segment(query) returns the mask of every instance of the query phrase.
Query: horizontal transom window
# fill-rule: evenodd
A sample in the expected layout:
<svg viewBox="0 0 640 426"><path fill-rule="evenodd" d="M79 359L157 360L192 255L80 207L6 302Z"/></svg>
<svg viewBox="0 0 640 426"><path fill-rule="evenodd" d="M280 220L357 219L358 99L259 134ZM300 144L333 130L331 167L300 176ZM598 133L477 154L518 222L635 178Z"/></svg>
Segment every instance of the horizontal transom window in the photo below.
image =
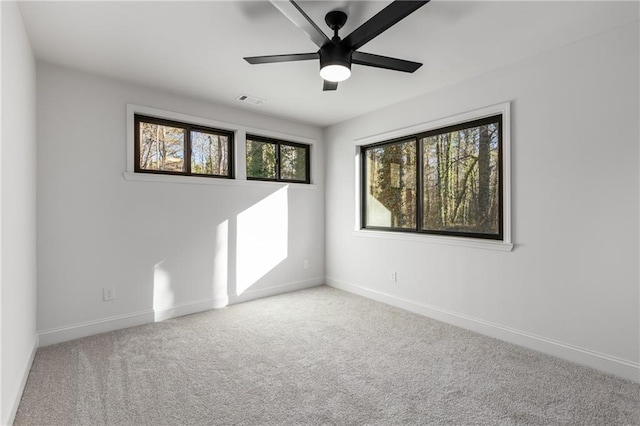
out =
<svg viewBox="0 0 640 426"><path fill-rule="evenodd" d="M503 240L502 114L500 114L389 141L382 142L361 147L362 196L361 205L361 228L405 232L409 232Z"/></svg>
<svg viewBox="0 0 640 426"><path fill-rule="evenodd" d="M233 178L233 132L201 126L193 124L145 116L135 114L135 172L183 175L189 175L224 178Z"/></svg>
<svg viewBox="0 0 640 426"><path fill-rule="evenodd" d="M310 184L310 149L309 145L256 136L247 135L246 142L246 165L247 179Z"/></svg>

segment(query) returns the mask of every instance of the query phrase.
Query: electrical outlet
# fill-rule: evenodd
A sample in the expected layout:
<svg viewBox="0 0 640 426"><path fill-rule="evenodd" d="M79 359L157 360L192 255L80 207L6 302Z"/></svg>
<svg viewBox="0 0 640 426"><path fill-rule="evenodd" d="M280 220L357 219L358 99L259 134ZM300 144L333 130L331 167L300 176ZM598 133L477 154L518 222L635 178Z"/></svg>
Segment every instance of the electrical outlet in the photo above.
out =
<svg viewBox="0 0 640 426"><path fill-rule="evenodd" d="M308 269L309 267L309 262L308 260L304 260L303 265L303 269Z"/></svg>
<svg viewBox="0 0 640 426"><path fill-rule="evenodd" d="M114 287L110 287L108 288L103 288L103 301L111 301L115 299L116 297L115 293L115 289Z"/></svg>
<svg viewBox="0 0 640 426"><path fill-rule="evenodd" d="M391 282L397 282L397 272L393 271L390 274L389 278Z"/></svg>

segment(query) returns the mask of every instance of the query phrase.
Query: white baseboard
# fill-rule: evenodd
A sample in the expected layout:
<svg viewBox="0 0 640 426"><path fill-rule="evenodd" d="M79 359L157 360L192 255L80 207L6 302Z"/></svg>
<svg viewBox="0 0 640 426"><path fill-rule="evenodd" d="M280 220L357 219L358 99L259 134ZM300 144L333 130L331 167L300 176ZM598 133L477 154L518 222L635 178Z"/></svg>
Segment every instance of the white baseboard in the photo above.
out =
<svg viewBox="0 0 640 426"><path fill-rule="evenodd" d="M2 419L2 425L12 425L15 419L19 406L27 381L39 344L39 339L36 334L31 350L30 355L24 368L23 367L22 377L18 391L14 397L13 400L9 406L10 410L8 414L7 419Z"/></svg>
<svg viewBox="0 0 640 426"><path fill-rule="evenodd" d="M215 299L209 299L193 301L158 309L153 309L105 318L96 320L38 331L40 348L46 346L96 334L142 325L213 309L221 308L228 305L312 287L324 284L324 278L317 278L298 282L246 292L240 295Z"/></svg>
<svg viewBox="0 0 640 426"><path fill-rule="evenodd" d="M640 364L598 352L564 343L533 334L437 307L394 296L335 279L326 278L326 284L332 287L365 297L421 315L511 343L580 364L620 377L640 383Z"/></svg>
<svg viewBox="0 0 640 426"><path fill-rule="evenodd" d="M212 309L217 309L222 308L228 305L229 301L229 297L223 297L223 298L200 300L201 301L193 301L165 308L158 309L154 309L154 321L156 322L204 311Z"/></svg>
<svg viewBox="0 0 640 426"><path fill-rule="evenodd" d="M154 322L154 310L144 311L104 318L96 320L43 330L39 331L39 335L40 347L47 346L79 338L102 333L141 325Z"/></svg>
<svg viewBox="0 0 640 426"><path fill-rule="evenodd" d="M302 290L308 288L314 287L325 284L325 280L324 277L320 277L279 286L256 290L250 290L243 293L241 295L231 296L229 300L229 304L234 304L241 303L252 300L276 295L294 291Z"/></svg>

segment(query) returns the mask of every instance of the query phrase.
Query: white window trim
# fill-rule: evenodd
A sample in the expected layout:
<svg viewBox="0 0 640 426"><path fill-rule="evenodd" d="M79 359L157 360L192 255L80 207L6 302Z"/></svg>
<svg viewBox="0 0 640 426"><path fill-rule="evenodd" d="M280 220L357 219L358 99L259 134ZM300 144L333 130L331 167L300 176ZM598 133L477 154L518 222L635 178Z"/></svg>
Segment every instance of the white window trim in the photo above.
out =
<svg viewBox="0 0 640 426"><path fill-rule="evenodd" d="M259 185L280 187L287 186L292 189L317 189L315 176L318 172L318 166L315 152L316 140L310 138L247 126L234 123L224 122L146 106L126 103L126 144L126 171L122 174L126 180L134 181L232 186L246 186ZM193 124L234 132L234 179L143 173L135 173L134 168L135 160L134 118L135 114L143 115ZM279 182L247 180L246 175L246 134L251 134L264 137L306 144L310 146L311 164L311 183L307 184L291 182Z"/></svg>
<svg viewBox="0 0 640 426"><path fill-rule="evenodd" d="M424 123L379 134L368 136L354 140L355 148L355 213L353 234L360 237L370 237L394 240L400 240L495 250L504 251L511 251L513 247L511 228L511 153L510 102L503 103ZM408 233L362 229L361 224L361 151L362 146L399 138L478 119L489 117L501 113L503 117L502 154L503 203L503 240L499 241L451 236L445 236L416 233Z"/></svg>

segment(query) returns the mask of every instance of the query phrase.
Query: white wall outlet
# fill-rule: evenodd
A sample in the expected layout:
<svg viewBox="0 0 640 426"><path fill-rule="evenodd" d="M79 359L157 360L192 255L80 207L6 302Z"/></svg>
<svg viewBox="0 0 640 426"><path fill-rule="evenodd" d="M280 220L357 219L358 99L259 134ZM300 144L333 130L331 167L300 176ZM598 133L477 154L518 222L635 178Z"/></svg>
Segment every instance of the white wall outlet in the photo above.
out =
<svg viewBox="0 0 640 426"><path fill-rule="evenodd" d="M304 260L303 265L303 269L308 269L309 267L309 262L308 260Z"/></svg>
<svg viewBox="0 0 640 426"><path fill-rule="evenodd" d="M103 301L111 301L115 299L116 297L115 293L115 289L114 287L110 287L108 288L103 288Z"/></svg>
<svg viewBox="0 0 640 426"><path fill-rule="evenodd" d="M397 272L395 271L391 271L389 277L390 281L395 283L396 281L397 283Z"/></svg>

